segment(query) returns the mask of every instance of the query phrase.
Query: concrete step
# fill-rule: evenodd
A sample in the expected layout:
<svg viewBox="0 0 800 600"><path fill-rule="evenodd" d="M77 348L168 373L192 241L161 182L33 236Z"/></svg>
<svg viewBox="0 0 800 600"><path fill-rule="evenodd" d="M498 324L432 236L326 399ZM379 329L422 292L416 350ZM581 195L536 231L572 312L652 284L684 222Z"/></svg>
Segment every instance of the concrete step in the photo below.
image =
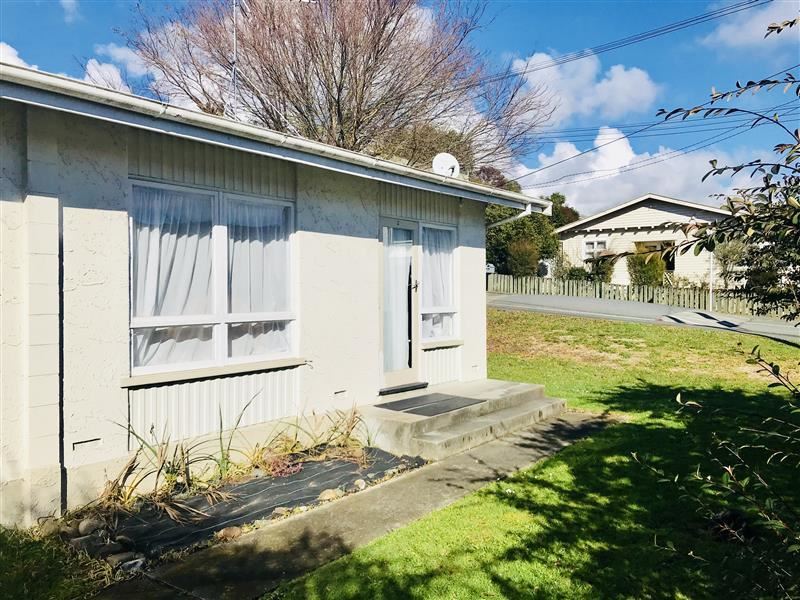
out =
<svg viewBox="0 0 800 600"><path fill-rule="evenodd" d="M430 460L437 460L475 447L513 431L536 423L563 412L565 405L565 401L546 397L527 401L487 413L471 419L452 423L440 428L416 434L411 440L411 454L419 455Z"/></svg>
<svg viewBox="0 0 800 600"><path fill-rule="evenodd" d="M418 445L412 441L414 437L430 431L440 430L463 423L467 423L493 413L526 404L530 402L544 399L544 387L539 385L493 380L480 380L480 381L446 384L429 388L425 393L440 393L459 397L482 400L482 402L438 415L430 416L422 416L411 413L385 409L375 406L359 407L370 443L395 454L417 454L416 449ZM397 399L411 398L422 395L418 392L399 395Z"/></svg>
<svg viewBox="0 0 800 600"><path fill-rule="evenodd" d="M480 403L469 406L445 413L426 418L415 423L412 429L413 435L443 428L475 419L488 414L523 404L530 401L541 399L545 397L545 390L543 385L531 384L514 384L500 389L495 388L481 393L472 393L465 397L484 400Z"/></svg>

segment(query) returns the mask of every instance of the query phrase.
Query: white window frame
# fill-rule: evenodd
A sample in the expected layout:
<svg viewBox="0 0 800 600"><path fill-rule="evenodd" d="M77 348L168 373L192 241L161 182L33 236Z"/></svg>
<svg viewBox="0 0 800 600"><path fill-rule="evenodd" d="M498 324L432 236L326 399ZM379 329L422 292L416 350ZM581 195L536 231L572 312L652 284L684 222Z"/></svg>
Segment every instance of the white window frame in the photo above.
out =
<svg viewBox="0 0 800 600"><path fill-rule="evenodd" d="M449 306L441 306L426 308L420 297L419 322L419 339L422 344L458 340L460 332L460 290L459 243L458 226L453 226L427 222L420 222L418 232L420 255L420 284L424 285L425 278L424 265L424 245L423 228L446 230L453 232L453 284L452 296L453 304ZM453 314L453 335L433 338L424 338L422 330L423 316L429 314L437 314L441 313Z"/></svg>
<svg viewBox="0 0 800 600"><path fill-rule="evenodd" d="M599 252L608 250L608 243L607 239L597 239L593 240L584 240L583 249L583 257L585 261L590 259L597 258ZM603 244L603 249L598 249L598 244ZM588 249L591 244L591 251Z"/></svg>
<svg viewBox="0 0 800 600"><path fill-rule="evenodd" d="M128 219L129 223L129 363L131 376L190 370L233 365L242 365L295 356L298 348L296 302L296 267L294 259L295 221L295 202L258 195L232 193L217 189L198 186L180 185L131 178L129 188L129 196L134 203L133 187L144 187L207 195L212 201L212 312L206 315L133 317L133 251L132 244L134 229L133 210L129 211ZM287 265L289 273L288 288L288 303L292 310L279 312L228 313L228 258L227 205L230 200L289 207ZM134 329L183 325L213 325L212 337L214 348L214 359L209 361L197 361L151 366L133 366ZM237 357L228 357L228 329L231 324L258 322L278 322L287 322L289 348L287 352Z"/></svg>

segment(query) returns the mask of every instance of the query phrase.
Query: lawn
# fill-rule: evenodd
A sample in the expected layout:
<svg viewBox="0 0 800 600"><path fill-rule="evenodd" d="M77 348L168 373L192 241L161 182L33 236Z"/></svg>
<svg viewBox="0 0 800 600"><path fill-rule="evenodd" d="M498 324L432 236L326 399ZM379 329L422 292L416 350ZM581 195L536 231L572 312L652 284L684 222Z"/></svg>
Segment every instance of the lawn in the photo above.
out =
<svg viewBox="0 0 800 600"><path fill-rule="evenodd" d="M617 414L621 422L504 481L487 487L453 505L389 535L282 588L275 597L296 598L708 598L737 593L719 578L719 565L728 560L728 567L746 573L753 565L732 563L730 543L716 539L689 501L671 483L664 483L631 458L634 452L669 474L685 474L707 459L712 433L733 430L732 412L746 420L772 413L780 403L779 392L767 390L768 379L746 363L744 353L760 343L763 353L796 373L800 351L791 345L724 332L498 311L489 311L489 367L490 377L545 384L549 395L565 398L572 409ZM678 393L686 400L701 401L707 409L699 415L676 414ZM690 556L690 552L703 557L708 564Z"/></svg>
<svg viewBox="0 0 800 600"><path fill-rule="evenodd" d="M108 582L111 576L109 567L104 562L70 551L57 538L38 539L28 532L16 530L11 530L0 527L0 597L11 599L29 599L67 600L84 597L96 591Z"/></svg>

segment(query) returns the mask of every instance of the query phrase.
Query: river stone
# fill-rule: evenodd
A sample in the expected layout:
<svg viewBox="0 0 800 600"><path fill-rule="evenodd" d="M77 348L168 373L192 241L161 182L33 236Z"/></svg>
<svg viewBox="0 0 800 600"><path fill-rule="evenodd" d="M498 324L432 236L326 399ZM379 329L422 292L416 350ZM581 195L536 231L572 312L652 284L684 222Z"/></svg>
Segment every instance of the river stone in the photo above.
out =
<svg viewBox="0 0 800 600"><path fill-rule="evenodd" d="M100 536L95 534L90 534L84 536L76 537L70 540L69 543L75 550L83 551L92 556L96 556L99 554L100 548L106 545Z"/></svg>
<svg viewBox="0 0 800 600"><path fill-rule="evenodd" d="M126 549L130 549L135 547L135 542L130 537L123 535L117 535L114 540L120 544Z"/></svg>
<svg viewBox="0 0 800 600"><path fill-rule="evenodd" d="M61 522L53 517L48 517L39 524L38 528L39 534L43 537L49 537L60 533L62 526Z"/></svg>
<svg viewBox="0 0 800 600"><path fill-rule="evenodd" d="M367 485L366 481L363 479L357 479L353 484L356 489L360 491L366 489Z"/></svg>
<svg viewBox="0 0 800 600"><path fill-rule="evenodd" d="M223 541L227 541L232 540L238 537L242 534L242 528L238 526L228 526L217 532L217 538Z"/></svg>
<svg viewBox="0 0 800 600"><path fill-rule="evenodd" d="M106 557L106 561L113 567L117 567L123 563L131 561L138 557L135 552L127 551L129 552L124 552L112 554Z"/></svg>
<svg viewBox="0 0 800 600"><path fill-rule="evenodd" d="M79 522L78 529L80 535L85 536L90 534L105 526L104 525L104 522L97 518L92 517L88 517Z"/></svg>
<svg viewBox="0 0 800 600"><path fill-rule="evenodd" d="M102 558L115 554L120 553L124 551L124 547L120 543L116 542L107 542L99 547L97 551L96 555Z"/></svg>
<svg viewBox="0 0 800 600"><path fill-rule="evenodd" d="M132 560L122 563L118 567L120 571L131 573L137 572L143 570L146 563L146 558L140 555L136 555L137 557Z"/></svg>
<svg viewBox="0 0 800 600"><path fill-rule="evenodd" d="M274 517L282 517L291 514L292 510L291 508L282 506L279 506L274 509L273 513L272 513Z"/></svg>
<svg viewBox="0 0 800 600"><path fill-rule="evenodd" d="M319 494L318 499L320 501L328 501L337 499L343 497L344 493L341 489L337 488L333 488L324 490Z"/></svg>
<svg viewBox="0 0 800 600"><path fill-rule="evenodd" d="M62 524L59 532L62 538L66 539L70 539L75 538L80 536L79 527L79 521L73 520Z"/></svg>

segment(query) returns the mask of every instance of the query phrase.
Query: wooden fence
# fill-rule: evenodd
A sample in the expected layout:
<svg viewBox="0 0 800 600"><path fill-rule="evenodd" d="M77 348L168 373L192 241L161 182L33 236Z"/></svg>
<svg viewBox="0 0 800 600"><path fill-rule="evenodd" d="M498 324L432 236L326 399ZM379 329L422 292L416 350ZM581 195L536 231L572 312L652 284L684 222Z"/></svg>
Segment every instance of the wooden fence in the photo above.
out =
<svg viewBox="0 0 800 600"><path fill-rule="evenodd" d="M585 281L532 277L514 277L510 275L492 274L487 276L487 291L498 293L533 295L554 295L599 298L615 300L634 301L662 304L693 309L706 310L729 314L750 316L754 314L752 303L742 298L731 296L715 291L713 299L713 307L709 307L709 291L698 288L677 288L661 286L643 286L608 284ZM769 316L781 316L772 312Z"/></svg>

